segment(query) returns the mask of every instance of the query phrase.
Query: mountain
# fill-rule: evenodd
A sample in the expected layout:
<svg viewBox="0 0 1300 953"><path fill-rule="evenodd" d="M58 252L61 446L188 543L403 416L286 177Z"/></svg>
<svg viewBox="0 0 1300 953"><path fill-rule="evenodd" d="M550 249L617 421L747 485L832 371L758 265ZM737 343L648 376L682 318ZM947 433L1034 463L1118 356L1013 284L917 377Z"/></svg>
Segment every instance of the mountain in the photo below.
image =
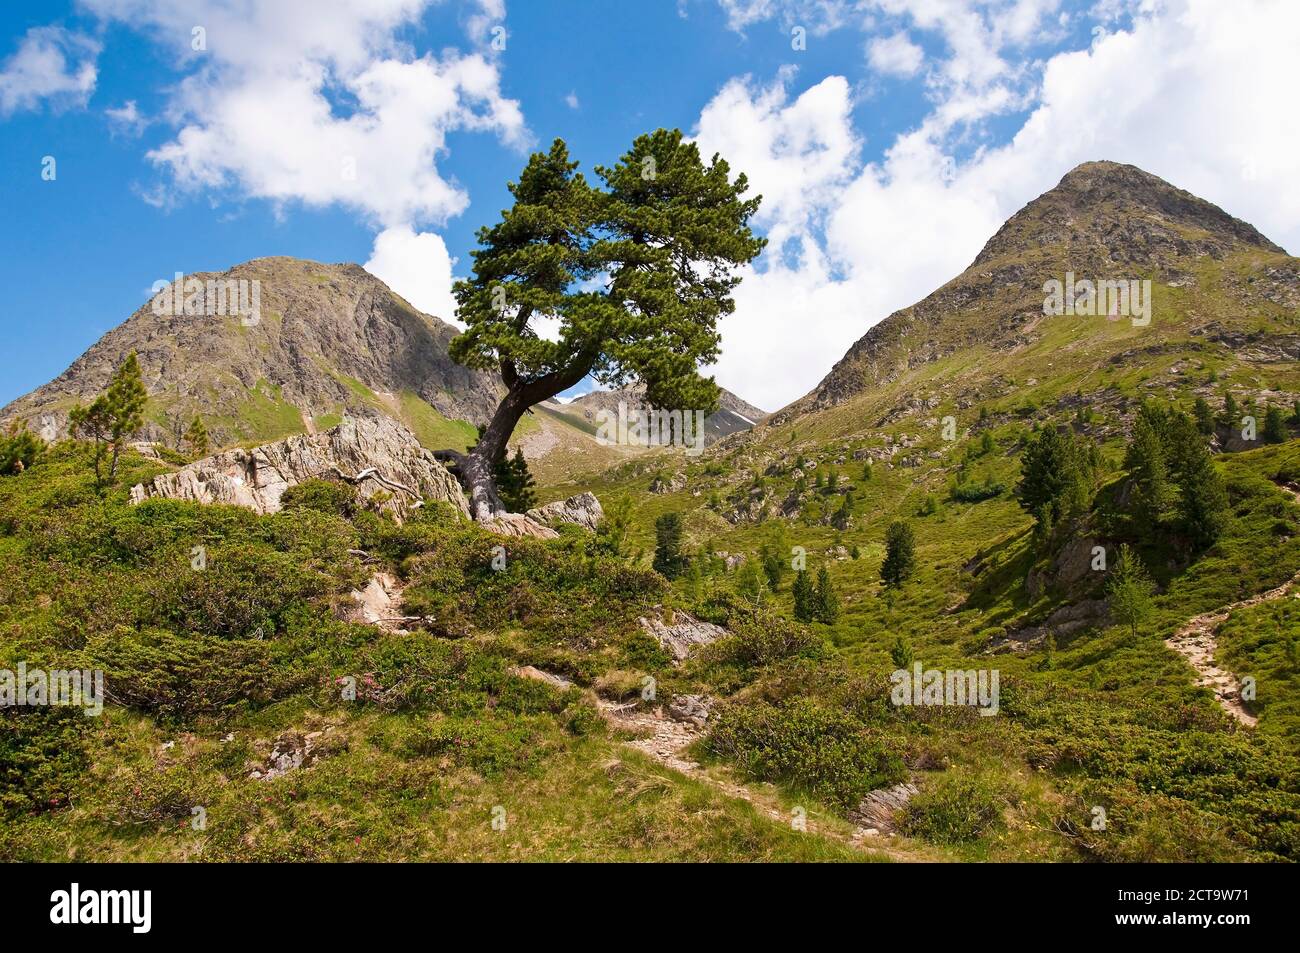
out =
<svg viewBox="0 0 1300 953"><path fill-rule="evenodd" d="M153 299L104 336L53 381L0 409L0 421L23 420L49 440L66 434L68 408L102 392L123 357L136 350L150 397L146 410L148 439L171 440L175 421L201 414L217 445L268 440L334 426L346 411L380 410L405 422L427 444L462 447L474 437L473 423L485 421L495 407L501 388L494 375L457 366L446 351L457 330L438 318L420 312L357 264L327 264L285 257L255 259L222 272L187 276L202 282L243 282L248 304L256 281L260 302L258 321L232 314L157 314Z"/></svg>
<svg viewBox="0 0 1300 953"><path fill-rule="evenodd" d="M721 387L718 409L705 417L705 434L706 444L752 427L766 419L769 414ZM640 408L644 402L644 386L634 385L626 388L604 391L592 391L561 406L564 413L572 414L576 412L592 425L596 426L597 414L602 411L616 417L620 403L625 404L630 410Z"/></svg>
<svg viewBox="0 0 1300 953"><path fill-rule="evenodd" d="M762 674L724 701L708 749L744 765L748 776L807 792L827 783L826 757L863 725L925 726L925 738L894 749L912 770L844 794L843 816L916 842L956 845L962 859L1152 861L1296 858L1300 848L1291 832L1300 816L1300 615L1293 611L1300 578L1300 261L1215 206L1130 166L1099 162L1082 165L1000 227L970 267L923 300L871 327L811 393L752 429L717 442L698 457L664 455L615 467L597 478L541 488L544 500L590 491L603 501L628 499L627 546L648 552L660 545L660 516L676 514L689 570L673 583L682 608L714 621L717 607L736 604L802 619L832 650L830 663L774 664L755 647ZM936 686L955 675L1001 679L1001 702L971 713L969 692L926 701L906 692L911 669ZM1045 460L1036 488L1058 477L1071 491L1060 510L1028 512L1017 494L1026 461ZM1081 294L1055 312L1071 273L1080 280L1151 282L1140 301ZM1198 414L1190 430L1178 416L1159 429L1161 404ZM1209 513L1214 539L1196 539L1190 523ZM1140 432L1134 421L1148 398L1157 401ZM1151 485L1165 491L1158 508L1147 509ZM706 688L727 695L726 676Z"/></svg>
<svg viewBox="0 0 1300 953"><path fill-rule="evenodd" d="M219 273L197 273L186 278L248 289L241 301L251 313L253 281L258 289L258 315L233 314L228 301L223 314L186 314L166 292L158 309L153 298L120 325L107 333L56 379L0 409L0 425L19 419L48 440L66 436L68 409L101 393L126 354L137 351L149 396L143 438L171 443L195 414L202 416L216 445L264 443L298 433L313 433L336 425L346 412L378 411L404 422L429 449L464 448L475 439L474 425L489 419L503 390L495 374L457 366L446 351L457 330L439 318L422 313L359 266L277 257L256 259ZM556 454L548 466L600 469L644 448L602 448L595 440L594 409L605 396L594 394L568 405L548 401L522 421L513 439L531 461ZM766 414L724 390L720 408L705 421L709 441L751 426ZM635 390L610 392L608 400L638 403Z"/></svg>
<svg viewBox="0 0 1300 953"><path fill-rule="evenodd" d="M1004 224L965 271L916 304L888 316L857 341L812 392L773 416L776 422L839 405L906 379L923 388L945 359L962 370L947 382L959 400L974 401L980 393L997 394L1016 378L1041 378L1048 367L1064 371L1063 361L1078 373L1130 365L1140 356L1162 355L1161 366L1175 364L1177 355L1215 355L1224 360L1285 361L1300 358L1296 309L1300 302L1300 271L1295 260L1249 225L1205 201L1131 165L1090 161L1068 172L1056 187L1031 202ZM1145 328L1100 317L1044 315L1045 282L1067 280L1068 273L1091 280L1150 279L1154 291L1153 321Z"/></svg>

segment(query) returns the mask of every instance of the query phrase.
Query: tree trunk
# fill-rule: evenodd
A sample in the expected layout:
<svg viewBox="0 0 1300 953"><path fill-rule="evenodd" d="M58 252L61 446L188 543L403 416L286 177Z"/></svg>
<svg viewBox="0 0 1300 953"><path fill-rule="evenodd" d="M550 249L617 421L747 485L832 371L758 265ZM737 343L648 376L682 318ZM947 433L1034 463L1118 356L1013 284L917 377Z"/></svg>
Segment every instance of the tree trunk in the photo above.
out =
<svg viewBox="0 0 1300 953"><path fill-rule="evenodd" d="M507 510L496 488L495 467L505 458L509 439L522 416L531 407L577 384L590 370L598 354L596 350L588 348L573 357L568 366L531 379L523 379L512 362L503 362L501 370L507 392L475 446L466 454L449 451L438 451L434 456L448 463L470 496L469 505L472 518L482 523Z"/></svg>
<svg viewBox="0 0 1300 953"><path fill-rule="evenodd" d="M515 388L508 392L499 405L491 421L474 447L456 461L457 474L470 496L469 504L472 517L477 521L483 521L507 510L497 491L494 468L505 458L508 441L518 422L531 404L526 401L522 388Z"/></svg>

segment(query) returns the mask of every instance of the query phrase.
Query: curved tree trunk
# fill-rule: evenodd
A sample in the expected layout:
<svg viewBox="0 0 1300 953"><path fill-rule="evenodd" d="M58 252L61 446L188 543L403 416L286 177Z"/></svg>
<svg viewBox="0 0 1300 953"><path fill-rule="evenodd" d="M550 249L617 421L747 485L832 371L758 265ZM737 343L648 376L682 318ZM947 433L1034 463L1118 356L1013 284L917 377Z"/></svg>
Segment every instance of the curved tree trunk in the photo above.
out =
<svg viewBox="0 0 1300 953"><path fill-rule="evenodd" d="M550 398L580 382L595 362L596 352L589 349L575 356L568 366L530 380L522 379L513 364L508 362L502 364L502 378L507 387L507 392L475 446L464 454L451 451L438 451L435 456L448 464L468 493L471 516L477 522L487 521L506 510L496 487L495 467L505 458L509 439L522 416L533 405Z"/></svg>
<svg viewBox="0 0 1300 953"><path fill-rule="evenodd" d="M518 422L531 404L525 401L522 387L512 390L504 397L476 445L464 454L442 451L436 456L451 460L455 474L469 494L469 505L472 518L477 521L485 521L506 510L496 487L495 468L505 458L508 441Z"/></svg>

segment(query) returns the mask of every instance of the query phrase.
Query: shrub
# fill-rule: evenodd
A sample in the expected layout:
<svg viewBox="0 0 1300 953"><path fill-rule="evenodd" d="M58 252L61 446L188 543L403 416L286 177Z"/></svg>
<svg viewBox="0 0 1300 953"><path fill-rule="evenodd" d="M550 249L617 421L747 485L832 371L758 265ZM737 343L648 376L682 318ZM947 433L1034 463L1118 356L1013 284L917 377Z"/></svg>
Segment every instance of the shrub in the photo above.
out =
<svg viewBox="0 0 1300 953"><path fill-rule="evenodd" d="M998 821L1007 798L1000 786L988 778L961 773L950 772L935 778L911 799L903 813L900 827L905 833L939 844L959 844L977 839Z"/></svg>
<svg viewBox="0 0 1300 953"><path fill-rule="evenodd" d="M853 810L870 791L901 781L906 773L902 760L847 711L823 707L811 699L798 699L785 708L763 703L754 705L734 704L724 708L705 743L711 754L733 761L748 778L784 783L806 792L842 811Z"/></svg>

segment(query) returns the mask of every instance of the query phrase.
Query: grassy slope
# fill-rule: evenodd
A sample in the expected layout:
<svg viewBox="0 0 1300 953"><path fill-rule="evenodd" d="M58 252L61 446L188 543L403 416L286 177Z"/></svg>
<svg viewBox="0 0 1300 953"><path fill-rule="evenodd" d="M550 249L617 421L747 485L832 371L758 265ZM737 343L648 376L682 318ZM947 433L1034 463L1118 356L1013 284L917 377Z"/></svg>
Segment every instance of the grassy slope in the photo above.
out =
<svg viewBox="0 0 1300 953"><path fill-rule="evenodd" d="M162 501L129 507L124 488L161 467L128 453L116 488L101 497L93 488L83 453L67 445L27 472L0 482L0 667L103 668L112 702L100 719L69 710L9 709L0 716L0 855L4 860L249 859L542 859L851 860L865 856L821 835L798 833L741 803L655 765L609 736L582 691L562 692L509 674L512 662L586 657L597 605L609 664L628 667L647 654L631 617L661 595L658 577L585 552L582 540L511 545L511 569L495 575L489 568L495 537L430 515L401 528L363 511L346 518L325 505L262 518L238 509ZM409 579L412 599L444 619L464 620L468 638L453 640L426 631L407 636L338 621L331 607L370 573L348 550L363 546ZM318 762L269 782L248 778L274 739L292 732L322 731ZM359 678L358 702L343 702L334 686L344 674ZM193 545L207 547L207 569L189 569ZM196 805L206 811L206 831L190 827ZM495 807L505 809L505 830L491 826Z"/></svg>
<svg viewBox="0 0 1300 953"><path fill-rule="evenodd" d="M999 667L1012 699L1005 717L984 719L962 734L935 731L932 754L949 759L952 772L923 773L923 788L939 791L964 776L991 780L1006 817L960 848L971 856L1012 858L1075 855L1134 859L1296 856L1300 849L1300 762L1291 697L1296 672L1285 659L1285 639L1297 623L1289 606L1249 610L1230 620L1224 631L1224 657L1242 674L1259 673L1263 721L1257 733L1238 732L1163 640L1189 617L1277 585L1300 569L1300 508L1271 480L1300 462L1300 443L1224 456L1220 461L1235 514L1220 543L1185 570L1152 564L1163 589L1154 618L1133 637L1117 628L1089 629L1048 653L1041 644L1024 655L982 654L1004 632L1040 621L1073 597L1050 588L1032 600L1023 582L1036 563L1028 518L1008 492L977 504L949 500L947 488L968 453L967 477L1015 486L1019 441L1031 425L1068 421L1098 445L1113 471L1121 465L1128 416L1143 396L1162 395L1189 409L1194 395L1233 392L1241 403L1266 390L1300 391L1295 366L1255 363L1186 329L1211 317L1230 330L1296 333L1296 314L1268 306L1235 308L1236 290L1273 257L1255 252L1202 265L1193 288L1156 287L1156 321L1149 329L1088 317L1043 318L1028 343L1008 352L969 347L906 371L889 386L869 389L848 403L731 441L696 461L671 456L626 465L585 483L542 488L546 498L590 488L607 503L624 495L634 501L632 539L643 549L653 548L653 519L667 511L682 512L693 549L755 555L765 540L806 548L812 570L826 564L843 603L839 621L817 626L855 673L877 677L895 668L888 651L901 634L928 667ZM918 538L918 573L899 595L887 598L879 582L884 529L897 518L910 520ZM811 474L833 470L854 485L853 520L844 530L826 524L841 495L814 491ZM853 453L883 446L887 437L914 443L893 459L913 458L916 467L875 463L869 480ZM775 510L796 487L791 467L799 455L814 461L797 519L781 520ZM735 581L715 566L703 582L678 581L683 599L734 588ZM664 496L645 492L656 468L687 474L685 489ZM752 498L768 506L765 519L732 523L722 516ZM1106 834L1088 828L1093 806L1106 806L1112 820ZM958 440L943 441L940 420L949 413L957 419ZM985 429L997 440L994 452L976 456L974 446ZM787 613L791 606L788 583L769 600ZM836 559L828 552L837 545L858 549L858 559ZM984 563L977 578L963 569L978 555ZM929 495L938 509L922 516Z"/></svg>

